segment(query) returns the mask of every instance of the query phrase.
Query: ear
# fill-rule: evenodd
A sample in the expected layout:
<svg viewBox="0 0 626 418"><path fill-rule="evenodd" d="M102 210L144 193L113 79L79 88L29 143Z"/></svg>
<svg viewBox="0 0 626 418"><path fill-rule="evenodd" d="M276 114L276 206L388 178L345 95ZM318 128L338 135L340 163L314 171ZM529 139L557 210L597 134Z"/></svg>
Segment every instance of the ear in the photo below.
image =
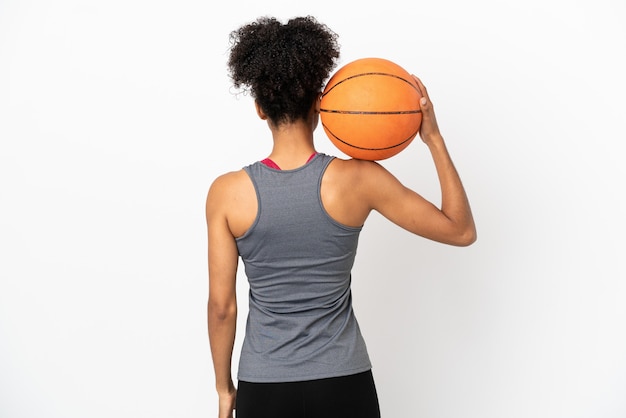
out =
<svg viewBox="0 0 626 418"><path fill-rule="evenodd" d="M256 100L254 101L257 114L262 120L267 120L267 116L262 109Z"/></svg>

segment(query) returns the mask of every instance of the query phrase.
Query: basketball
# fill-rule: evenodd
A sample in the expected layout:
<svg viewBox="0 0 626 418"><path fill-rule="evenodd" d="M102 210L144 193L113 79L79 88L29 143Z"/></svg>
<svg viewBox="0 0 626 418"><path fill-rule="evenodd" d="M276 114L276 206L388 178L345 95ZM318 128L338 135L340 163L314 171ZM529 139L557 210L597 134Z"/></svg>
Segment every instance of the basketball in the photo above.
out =
<svg viewBox="0 0 626 418"><path fill-rule="evenodd" d="M409 73L396 63L382 58L362 58L345 65L335 72L326 85L322 94L320 109L320 119L324 130L329 139L340 151L353 158L367 160L382 160L392 157L407 147L419 132L422 116L419 103L421 96L417 83Z"/></svg>

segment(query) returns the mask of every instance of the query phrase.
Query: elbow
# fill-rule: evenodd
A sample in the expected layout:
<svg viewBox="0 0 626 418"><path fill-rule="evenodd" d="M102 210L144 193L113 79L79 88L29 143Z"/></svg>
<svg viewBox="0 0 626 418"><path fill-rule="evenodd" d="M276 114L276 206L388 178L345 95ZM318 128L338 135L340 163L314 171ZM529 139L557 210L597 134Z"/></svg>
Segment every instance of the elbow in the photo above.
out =
<svg viewBox="0 0 626 418"><path fill-rule="evenodd" d="M459 233L456 238L453 244L460 247L467 247L473 244L477 239L477 235L476 228L472 225Z"/></svg>
<svg viewBox="0 0 626 418"><path fill-rule="evenodd" d="M211 322L226 322L233 319L237 317L237 306L236 301L217 301L210 298L209 299L207 310L208 317Z"/></svg>

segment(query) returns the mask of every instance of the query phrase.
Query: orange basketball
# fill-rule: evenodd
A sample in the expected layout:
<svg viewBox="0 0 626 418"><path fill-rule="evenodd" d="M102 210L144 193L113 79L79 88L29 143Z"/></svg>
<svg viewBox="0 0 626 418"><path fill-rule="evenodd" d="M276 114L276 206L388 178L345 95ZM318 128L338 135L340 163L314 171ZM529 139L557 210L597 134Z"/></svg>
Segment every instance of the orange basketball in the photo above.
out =
<svg viewBox="0 0 626 418"><path fill-rule="evenodd" d="M408 146L419 132L422 116L419 103L421 95L417 84L410 74L400 66L388 60L379 58L364 58L349 63L339 69L330 79L324 89L321 101L320 117L324 131L334 145L345 154L354 158L368 160L381 160L394 156Z"/></svg>

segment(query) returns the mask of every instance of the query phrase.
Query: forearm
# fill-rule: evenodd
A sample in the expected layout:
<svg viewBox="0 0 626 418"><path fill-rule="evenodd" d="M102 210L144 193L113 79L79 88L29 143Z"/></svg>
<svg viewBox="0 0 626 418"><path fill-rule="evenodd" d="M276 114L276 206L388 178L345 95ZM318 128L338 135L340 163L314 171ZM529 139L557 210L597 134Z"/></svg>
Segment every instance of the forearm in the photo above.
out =
<svg viewBox="0 0 626 418"><path fill-rule="evenodd" d="M236 307L226 310L221 310L214 306L209 301L207 310L208 322L208 331L213 364L214 368L216 388L219 393L228 393L234 390L231 367L233 350L236 330L236 322L237 314Z"/></svg>
<svg viewBox="0 0 626 418"><path fill-rule="evenodd" d="M458 229L461 236L461 244L467 245L472 243L475 240L476 234L475 226L469 202L463 184L450 156L441 134L437 133L425 141L429 148L434 162L441 189L441 211Z"/></svg>

